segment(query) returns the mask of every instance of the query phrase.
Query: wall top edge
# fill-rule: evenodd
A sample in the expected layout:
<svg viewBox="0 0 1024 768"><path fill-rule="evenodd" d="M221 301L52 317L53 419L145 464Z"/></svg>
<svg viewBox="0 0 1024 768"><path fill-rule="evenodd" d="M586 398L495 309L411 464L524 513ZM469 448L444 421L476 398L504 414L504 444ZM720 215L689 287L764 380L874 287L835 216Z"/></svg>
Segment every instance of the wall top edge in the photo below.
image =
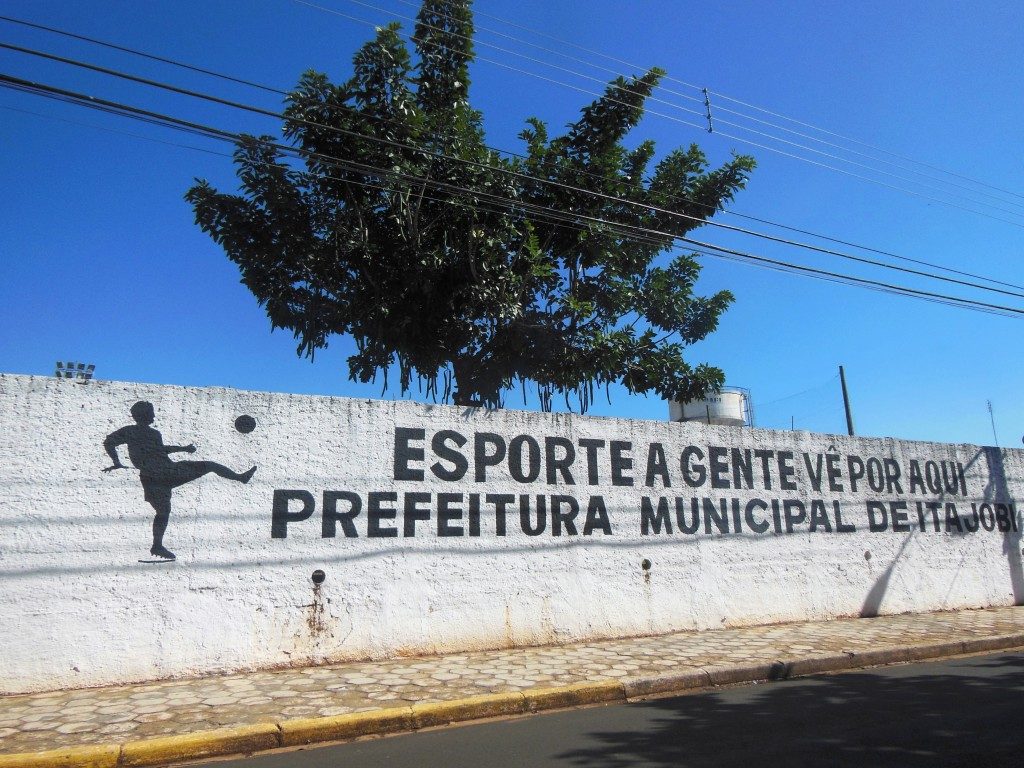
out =
<svg viewBox="0 0 1024 768"><path fill-rule="evenodd" d="M667 419L644 419L559 412L546 413L529 409L470 407L420 402L408 399L390 399L293 393L267 390L252 390L221 386L188 386L147 382L98 379L94 378L85 382L49 376L0 372L0 395L4 394L6 381L26 386L40 384L50 387L74 387L87 389L139 388L151 390L169 390L205 397L243 395L318 401L377 404L403 410L412 414L428 415L437 414L456 414L465 419L501 414L537 419L554 425L577 421L608 424L635 425L662 425L685 431L710 431L722 434L742 434L775 435L787 441L812 437L836 441L867 440L884 443L896 443L959 447L970 450L995 449L1007 454L1024 454L1024 449L979 445L968 443L950 443L909 439L891 436L863 435L851 436L839 433L823 433L804 430L778 430L755 427L739 427L720 425L707 425L696 422L671 422Z"/></svg>

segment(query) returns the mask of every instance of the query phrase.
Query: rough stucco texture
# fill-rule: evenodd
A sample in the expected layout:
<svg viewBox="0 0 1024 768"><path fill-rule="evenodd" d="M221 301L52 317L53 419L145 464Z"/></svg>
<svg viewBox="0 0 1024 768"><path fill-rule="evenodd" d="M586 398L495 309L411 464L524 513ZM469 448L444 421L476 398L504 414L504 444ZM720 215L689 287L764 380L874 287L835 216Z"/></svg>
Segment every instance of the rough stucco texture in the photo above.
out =
<svg viewBox="0 0 1024 768"><path fill-rule="evenodd" d="M1018 498L1024 495L1022 451L829 435L434 406L418 404L0 375L0 693L110 684L251 668L546 643L841 616L1005 605L1024 601ZM178 555L175 562L151 562L153 508L145 499L138 469L102 472L111 462L103 447L107 436L134 422L128 410L140 399L152 403L164 445L196 447L170 461L213 461L236 473L258 467L248 485L211 472L173 489L165 545ZM252 416L256 427L246 434L234 426L240 415Z"/></svg>

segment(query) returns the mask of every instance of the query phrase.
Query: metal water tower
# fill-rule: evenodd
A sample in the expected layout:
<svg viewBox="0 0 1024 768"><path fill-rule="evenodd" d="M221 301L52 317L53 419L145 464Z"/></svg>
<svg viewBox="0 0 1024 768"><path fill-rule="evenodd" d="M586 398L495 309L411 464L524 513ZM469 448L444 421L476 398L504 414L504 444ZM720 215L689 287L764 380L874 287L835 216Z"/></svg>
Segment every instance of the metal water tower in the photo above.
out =
<svg viewBox="0 0 1024 768"><path fill-rule="evenodd" d="M741 387L724 387L720 393L710 393L701 399L687 402L669 401L669 420L673 422L696 421L708 424L741 427L753 427L754 419L749 390Z"/></svg>

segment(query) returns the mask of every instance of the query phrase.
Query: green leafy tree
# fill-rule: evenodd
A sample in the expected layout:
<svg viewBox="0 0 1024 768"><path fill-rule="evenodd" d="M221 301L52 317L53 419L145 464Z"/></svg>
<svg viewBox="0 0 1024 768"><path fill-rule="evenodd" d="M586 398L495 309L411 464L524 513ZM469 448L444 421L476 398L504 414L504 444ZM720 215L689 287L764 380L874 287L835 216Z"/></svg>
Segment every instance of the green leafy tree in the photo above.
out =
<svg viewBox="0 0 1024 768"><path fill-rule="evenodd" d="M596 388L620 381L628 390L686 400L720 388L725 378L718 368L686 362L683 349L710 333L733 298L727 290L702 298L692 293L700 268L693 255L677 255L664 267L654 261L741 190L755 162L742 155L712 172L698 147L674 150L649 169L656 151L649 140L628 151L621 142L643 115L643 104L664 73L656 68L641 77L616 79L563 135L551 139L543 121L527 120L525 156L508 158L485 146L480 113L471 108L468 95L473 29L469 0L425 0L417 18L414 63L395 24L381 29L354 57L352 78L338 86L319 73L307 71L287 100L283 144L268 136L243 138L234 153L241 193L225 195L201 180L186 193L199 226L224 248L276 327L294 332L299 354L311 356L335 335L351 335L357 350L348 360L350 377L363 383L397 369L403 394L418 377L430 394L462 404L501 405L502 393L515 384L534 382L546 410L557 393L586 410Z"/></svg>

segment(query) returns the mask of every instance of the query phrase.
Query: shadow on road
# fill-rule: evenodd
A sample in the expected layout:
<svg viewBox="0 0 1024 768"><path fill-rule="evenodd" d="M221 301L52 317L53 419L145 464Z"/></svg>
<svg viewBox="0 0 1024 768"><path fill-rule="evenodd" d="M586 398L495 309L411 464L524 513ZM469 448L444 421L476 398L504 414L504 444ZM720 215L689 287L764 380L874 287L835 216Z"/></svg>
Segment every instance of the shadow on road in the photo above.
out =
<svg viewBox="0 0 1024 768"><path fill-rule="evenodd" d="M1019 709L1024 697L1024 656L1002 656L973 661L972 677L963 666L930 666L938 671L926 673L920 665L889 669L886 674L852 673L725 691L715 694L657 700L633 705L644 712L647 727L586 732L588 746L558 755L569 764L599 768L647 766L699 767L820 766L1012 766L1024 766L1024 734Z"/></svg>

